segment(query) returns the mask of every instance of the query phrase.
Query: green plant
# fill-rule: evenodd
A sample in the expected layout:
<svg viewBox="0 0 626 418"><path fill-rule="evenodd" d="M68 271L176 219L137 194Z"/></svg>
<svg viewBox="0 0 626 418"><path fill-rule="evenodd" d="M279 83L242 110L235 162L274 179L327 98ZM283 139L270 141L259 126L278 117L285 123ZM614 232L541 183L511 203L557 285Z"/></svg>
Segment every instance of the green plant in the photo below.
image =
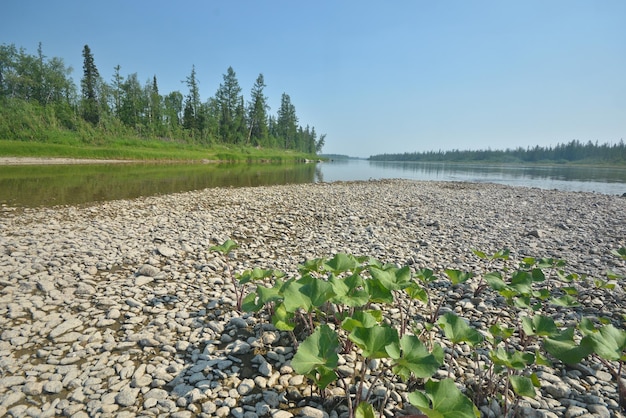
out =
<svg viewBox="0 0 626 418"><path fill-rule="evenodd" d="M514 268L509 268L509 251L503 250L491 255L473 251L479 258L487 261L490 268L498 263L498 270L485 273L474 283L475 295L492 292L503 297L506 303L497 308L512 319L514 327L499 323L498 314L487 329L477 329L466 319L451 312L440 314L445 298L435 292L437 280L449 280L448 286L463 286L476 275L456 270L444 270L441 278L426 268L413 272L410 268L384 264L372 258L338 254L330 259L319 258L305 261L298 269L300 275L290 278L272 270L253 269L236 276L239 285L238 298L245 311L266 311L277 329L289 332L297 349L291 363L294 371L309 378L324 396L330 384L344 387L350 417L374 417L376 413L371 398L372 390L378 382L400 379L423 389L409 393L409 401L430 417L479 417L477 406L497 400L502 404L504 416L512 416L521 397L535 397L539 381L533 369L550 364L549 357L564 363L578 363L590 356L597 358L617 380L622 405L626 395L621 379L626 347L626 331L616 327L607 320L582 318L576 326L563 327L547 315L548 309L576 308L585 296L579 292L577 275L566 273L564 260L525 258ZM476 382L466 382L469 396L463 394L451 379L436 381L431 378L443 366L445 354L439 339L451 348L447 371L451 377L456 360L453 356L455 345L469 344L477 373ZM340 356L351 352L357 356L355 377L341 376L336 372ZM606 289L619 275L607 271L607 279L596 289ZM243 297L244 286L255 281L257 289ZM228 242L216 249L226 255L234 246ZM398 308L398 319L388 316L391 307ZM427 316L421 316L415 304L419 304ZM613 252L624 259L626 250ZM417 318L417 323L410 328L407 323Z"/></svg>
<svg viewBox="0 0 626 418"><path fill-rule="evenodd" d="M320 390L323 396L328 385L338 381L345 389L351 416L374 413L373 407L368 401L375 384L381 379L386 379L389 373L403 379L431 377L443 363L443 349L437 344L427 348L417 336L408 334L406 324L411 312L410 307L400 308L400 330L390 325L390 321L381 305L398 305L400 294L407 289L413 296L418 292L419 284L414 278L409 268L383 264L372 258L355 256L339 253L329 260L321 259L309 260L299 267L300 277L284 280L276 277L272 286L258 285L256 291L245 297L243 306L255 312L265 307L277 329L290 332L295 341L302 335L302 340L291 363L295 371L308 377ZM339 353L345 353L353 351L359 356L360 369L356 371L354 400L350 396L349 381L335 372ZM383 360L381 369L372 375L369 390L364 389L368 367L372 360Z"/></svg>
<svg viewBox="0 0 626 418"><path fill-rule="evenodd" d="M284 277L284 273L280 271L272 269L266 269L254 268L238 274L234 274L227 259L226 266L227 274L231 279L235 296L237 310L254 310L254 306L250 305L251 301L251 297L244 301L245 285L257 281L261 281L270 278L280 278ZM229 239L222 244L210 247L209 250L218 252L227 258L233 250L239 247L237 243Z"/></svg>
<svg viewBox="0 0 626 418"><path fill-rule="evenodd" d="M452 379L447 379L437 382L430 379L425 385L425 393L417 391L409 394L409 401L420 409L423 413L432 418L471 418L480 417L480 413L478 409L456 386Z"/></svg>

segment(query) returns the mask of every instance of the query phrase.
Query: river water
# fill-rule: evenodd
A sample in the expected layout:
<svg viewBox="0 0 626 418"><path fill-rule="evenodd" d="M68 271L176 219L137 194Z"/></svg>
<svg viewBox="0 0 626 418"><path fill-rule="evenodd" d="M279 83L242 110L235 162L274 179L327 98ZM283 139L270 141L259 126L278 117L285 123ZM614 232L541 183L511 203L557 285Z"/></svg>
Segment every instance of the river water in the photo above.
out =
<svg viewBox="0 0 626 418"><path fill-rule="evenodd" d="M234 187L300 183L327 182L396 178L432 181L490 182L518 186L620 195L626 193L626 167L605 167L557 165L517 165L389 162L378 162L362 160L340 160L324 163L306 164L135 164L44 166L0 166L0 204L9 206L32 207L88 203L92 202L182 192L213 187Z"/></svg>

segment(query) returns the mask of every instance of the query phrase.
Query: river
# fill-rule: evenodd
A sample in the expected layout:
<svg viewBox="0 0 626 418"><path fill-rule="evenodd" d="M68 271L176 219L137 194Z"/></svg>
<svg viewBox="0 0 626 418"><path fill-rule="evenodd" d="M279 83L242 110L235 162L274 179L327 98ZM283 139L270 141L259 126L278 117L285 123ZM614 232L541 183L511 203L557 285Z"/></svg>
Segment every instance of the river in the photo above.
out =
<svg viewBox="0 0 626 418"><path fill-rule="evenodd" d="M126 164L78 165L0 166L0 204L8 206L31 207L80 204L93 202L190 191L211 187L236 187L281 184L345 181L396 178L432 181L488 182L519 186L620 195L626 193L626 167L551 165L522 165L386 162L359 160L339 160L331 162L314 164Z"/></svg>

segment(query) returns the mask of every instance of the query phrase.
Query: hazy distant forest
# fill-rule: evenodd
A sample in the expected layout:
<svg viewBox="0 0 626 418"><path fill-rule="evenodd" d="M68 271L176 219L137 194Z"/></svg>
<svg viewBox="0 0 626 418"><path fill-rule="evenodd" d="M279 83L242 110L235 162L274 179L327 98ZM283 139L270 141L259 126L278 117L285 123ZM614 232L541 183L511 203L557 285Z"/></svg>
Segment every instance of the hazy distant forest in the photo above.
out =
<svg viewBox="0 0 626 418"><path fill-rule="evenodd" d="M626 163L626 145L622 139L616 144L605 143L601 144L591 142L583 143L576 139L564 144L558 144L553 147L544 147L538 146L532 147L501 150L471 150L463 151L459 150L420 152L397 154L384 154L371 156L369 160L384 161L465 162L484 162L515 163L526 162L531 163L550 162L563 163L570 162L622 164Z"/></svg>
<svg viewBox="0 0 626 418"><path fill-rule="evenodd" d="M94 55L87 44L83 49L83 72L78 89L71 76L72 69L66 66L62 58L46 58L40 42L36 55L32 55L14 45L0 45L0 139L62 142L68 138L63 132L77 133L85 143L96 144L104 137L125 137L129 136L206 145L224 144L285 149L314 154L320 151L324 144L325 134L319 135L313 126L300 126L295 107L287 93L282 94L280 106L275 115L269 113L268 99L264 94L264 75L260 73L251 89L249 100L245 101L235 72L230 66L214 96L203 101L200 96L195 65L185 79L186 93L175 91L164 94L160 93L156 74L142 84L137 73L123 74L119 65L114 68L113 78L107 81L100 76Z"/></svg>

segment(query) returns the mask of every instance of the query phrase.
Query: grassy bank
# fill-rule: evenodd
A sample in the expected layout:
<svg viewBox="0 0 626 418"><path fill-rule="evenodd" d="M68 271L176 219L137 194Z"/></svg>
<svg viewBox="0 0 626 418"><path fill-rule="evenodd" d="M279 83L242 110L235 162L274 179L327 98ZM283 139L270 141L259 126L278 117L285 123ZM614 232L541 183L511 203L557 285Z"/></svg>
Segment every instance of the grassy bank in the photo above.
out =
<svg viewBox="0 0 626 418"><path fill-rule="evenodd" d="M292 161L317 158L311 155L290 151L274 149L260 149L248 147L217 145L212 147L208 147L155 140L129 139L119 139L99 145L74 143L56 143L21 141L0 140L0 156L11 157L53 157L91 159L114 159L148 161L199 161L203 160L236 161Z"/></svg>

